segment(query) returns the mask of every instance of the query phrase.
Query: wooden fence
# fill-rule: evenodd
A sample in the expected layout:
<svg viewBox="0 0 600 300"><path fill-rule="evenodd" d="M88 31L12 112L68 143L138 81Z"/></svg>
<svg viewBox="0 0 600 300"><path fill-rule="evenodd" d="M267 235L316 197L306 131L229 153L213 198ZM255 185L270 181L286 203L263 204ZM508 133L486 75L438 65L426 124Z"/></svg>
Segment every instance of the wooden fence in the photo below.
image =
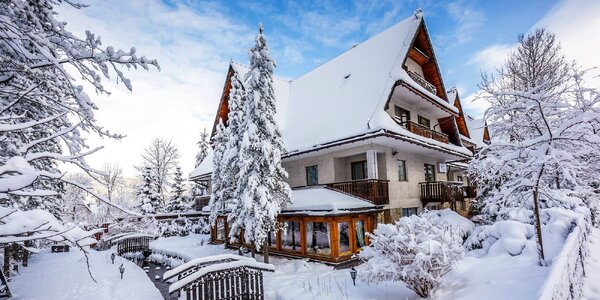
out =
<svg viewBox="0 0 600 300"><path fill-rule="evenodd" d="M125 253L138 252L149 250L149 242L154 238L150 236L126 236L114 241L117 245L117 255L121 255Z"/></svg>
<svg viewBox="0 0 600 300"><path fill-rule="evenodd" d="M163 279L169 279L177 276L177 281L170 286L169 291L171 293L177 292L185 294L185 299L202 300L260 300L264 299L263 271L275 271L272 265L257 262L253 259L239 256L226 257L220 255L218 256L203 258L191 261L183 265L165 273Z"/></svg>

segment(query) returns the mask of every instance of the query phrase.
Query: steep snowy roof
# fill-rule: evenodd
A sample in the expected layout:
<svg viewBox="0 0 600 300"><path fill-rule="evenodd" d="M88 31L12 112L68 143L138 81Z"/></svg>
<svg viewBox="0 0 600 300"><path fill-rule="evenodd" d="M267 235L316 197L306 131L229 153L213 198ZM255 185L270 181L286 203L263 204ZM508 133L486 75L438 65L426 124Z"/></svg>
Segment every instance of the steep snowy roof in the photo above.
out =
<svg viewBox="0 0 600 300"><path fill-rule="evenodd" d="M404 129L394 121L384 108L391 92L397 81L403 81L449 111L459 112L453 105L435 95L415 82L402 67L405 58L422 20L420 14L408 18L347 51L335 58L292 81L287 81L274 76L274 86L277 114L275 118L282 133L286 148L290 152L306 150L318 145L382 129L398 133L406 133ZM231 67L242 76L247 73L248 67L232 61Z"/></svg>
<svg viewBox="0 0 600 300"><path fill-rule="evenodd" d="M214 154L212 148L209 147L209 149L207 153L207 155L201 163L189 174L189 178L194 178L211 173L213 169L213 156Z"/></svg>
<svg viewBox="0 0 600 300"><path fill-rule="evenodd" d="M467 115L465 119L466 122L468 127L471 138L472 141L475 142L478 147L482 147L486 145L484 142L485 120L482 118L476 119L472 117Z"/></svg>

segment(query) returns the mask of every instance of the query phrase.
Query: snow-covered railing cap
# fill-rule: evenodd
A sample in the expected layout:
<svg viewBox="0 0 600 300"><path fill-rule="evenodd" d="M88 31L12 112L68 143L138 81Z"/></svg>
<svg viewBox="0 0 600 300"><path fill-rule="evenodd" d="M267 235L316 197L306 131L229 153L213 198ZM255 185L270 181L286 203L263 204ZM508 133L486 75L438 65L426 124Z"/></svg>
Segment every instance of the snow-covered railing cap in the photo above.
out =
<svg viewBox="0 0 600 300"><path fill-rule="evenodd" d="M147 234L141 233L131 233L133 234L128 234L115 239L111 240L111 242L115 243L120 241L129 239L136 238L145 237L153 239L155 238L155 236Z"/></svg>
<svg viewBox="0 0 600 300"><path fill-rule="evenodd" d="M217 255L205 257L197 258L189 261L168 271L163 274L163 279L166 280L174 277L181 273L186 271L199 265L211 263L217 263L225 260L242 261L240 260L256 261L252 258L231 254L223 254L221 255Z"/></svg>
<svg viewBox="0 0 600 300"><path fill-rule="evenodd" d="M267 264L255 261L252 259L243 259L245 260L233 261L225 263L220 263L204 267L189 276L182 279L174 283L169 286L169 293L179 290L199 279L203 276L212 272L221 271L243 267L246 267L252 269L257 269L263 271L268 271L272 272L276 270L273 264Z"/></svg>

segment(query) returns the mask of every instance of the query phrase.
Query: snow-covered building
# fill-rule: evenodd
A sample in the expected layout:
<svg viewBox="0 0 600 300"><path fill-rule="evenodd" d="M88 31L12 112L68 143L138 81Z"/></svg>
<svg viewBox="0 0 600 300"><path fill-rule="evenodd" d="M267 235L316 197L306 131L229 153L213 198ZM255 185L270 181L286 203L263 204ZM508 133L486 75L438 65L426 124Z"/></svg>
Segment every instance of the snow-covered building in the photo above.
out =
<svg viewBox="0 0 600 300"><path fill-rule="evenodd" d="M469 208L464 186L468 181L462 174L461 164L471 158L483 135L472 134L480 129L470 128L475 121L464 115L456 90L446 91L431 41L422 15L417 13L296 79L289 81L274 77L274 89L276 100L276 121L281 131L287 150L283 158L283 166L289 174L288 184L294 189L291 200L297 201L281 215L288 216L302 206L304 215L311 215L310 205L306 206L305 201L327 205L339 200L333 194L353 195L345 207L343 202L337 202L328 211L337 212L370 208L370 213L381 211L378 215L379 221L390 222L400 217L417 213L424 208L450 207L464 214ZM229 111L228 102L232 76L237 73L242 79L249 69L242 64L231 62L215 119L215 128L220 118L226 125ZM205 160L190 175L191 180L209 180L213 160ZM311 192L309 197L297 196L312 188L319 192ZM363 204L360 208L349 203L358 201ZM301 225L303 233L307 225ZM222 235L226 231L223 223ZM352 240L358 241L354 233Z"/></svg>

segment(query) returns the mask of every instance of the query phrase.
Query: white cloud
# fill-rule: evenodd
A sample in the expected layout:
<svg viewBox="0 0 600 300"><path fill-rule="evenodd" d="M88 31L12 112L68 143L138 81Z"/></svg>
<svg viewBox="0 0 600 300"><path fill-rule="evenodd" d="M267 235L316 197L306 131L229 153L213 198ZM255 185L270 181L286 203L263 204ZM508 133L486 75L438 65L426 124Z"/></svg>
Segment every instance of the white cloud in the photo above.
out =
<svg viewBox="0 0 600 300"><path fill-rule="evenodd" d="M533 26L533 28L546 27L556 34L568 59L572 59L576 60L578 64L585 68L600 67L600 40L598 37L600 30L600 1L590 0L564 0L559 3L544 17ZM596 88L600 88L600 77L596 77L600 74L600 69L590 70L587 79L588 85Z"/></svg>
<svg viewBox="0 0 600 300"><path fill-rule="evenodd" d="M99 107L96 116L98 123L112 131L128 135L123 141L101 140L94 136L90 137L90 145L104 145L105 149L89 157L89 164L100 168L104 161L115 161L123 167L126 176L135 176L134 165L139 164L141 153L154 136L172 138L179 148L182 156L180 162L185 173L192 171L197 150L196 142L203 127L211 130L217 103L221 93L229 59L244 53L246 49L252 46L254 29L238 24L219 11L219 7L213 4L192 7L178 3L173 6L168 6L157 0L143 2L110 0L94 2L91 7L80 10L64 7L59 8L59 18L68 22L67 29L82 37L86 28L102 36L105 46L112 45L121 48L136 46L139 54L158 59L162 69L160 72L153 70L146 72L142 70L126 71L133 83L133 94L113 82L104 82L112 94L108 96L96 96L91 88L87 90Z"/></svg>
<svg viewBox="0 0 600 300"><path fill-rule="evenodd" d="M470 41L483 25L486 19L483 11L474 8L465 4L464 1L460 0L458 1L450 2L445 7L447 13L456 23L454 31L451 35L442 35L436 36L436 42L440 45L459 45Z"/></svg>
<svg viewBox="0 0 600 300"><path fill-rule="evenodd" d="M491 72L503 64L508 54L512 49L515 45L503 44L494 44L483 49L477 52L471 57L467 63L467 65L472 65L478 67L480 71L485 72Z"/></svg>

